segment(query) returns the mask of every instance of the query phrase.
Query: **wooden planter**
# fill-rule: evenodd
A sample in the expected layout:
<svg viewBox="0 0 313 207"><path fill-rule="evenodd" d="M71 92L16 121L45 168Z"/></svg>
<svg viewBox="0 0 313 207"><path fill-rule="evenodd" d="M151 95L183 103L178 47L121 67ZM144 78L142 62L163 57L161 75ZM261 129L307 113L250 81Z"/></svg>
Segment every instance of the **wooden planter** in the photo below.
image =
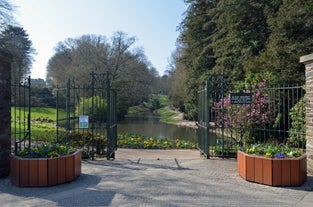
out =
<svg viewBox="0 0 313 207"><path fill-rule="evenodd" d="M68 182L73 180L81 174L81 151L78 151L72 154L56 158L20 158L22 157L12 155L10 158L10 175L12 183L20 187L39 187L50 186Z"/></svg>
<svg viewBox="0 0 313 207"><path fill-rule="evenodd" d="M307 157L304 155L298 158L285 158L281 159L275 158L266 158L261 156L257 156L244 153L245 152L237 151L237 160L238 172L240 176L246 180L262 184L273 186L300 186L306 181L307 177L307 166L306 161Z"/></svg>

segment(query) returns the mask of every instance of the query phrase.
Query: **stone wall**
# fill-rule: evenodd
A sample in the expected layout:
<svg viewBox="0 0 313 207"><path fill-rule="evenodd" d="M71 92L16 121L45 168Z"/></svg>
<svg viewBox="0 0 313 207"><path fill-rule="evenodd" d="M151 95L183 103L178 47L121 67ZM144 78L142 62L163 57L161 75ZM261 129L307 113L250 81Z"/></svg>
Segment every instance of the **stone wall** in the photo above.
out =
<svg viewBox="0 0 313 207"><path fill-rule="evenodd" d="M11 150L11 120L10 115L11 93L11 60L11 56L0 50L0 107L0 162L0 178L4 177L9 175L10 164L9 157Z"/></svg>
<svg viewBox="0 0 313 207"><path fill-rule="evenodd" d="M307 141L306 144L307 164L308 173L313 174L313 52L312 54L300 57L300 63L306 64L305 65L305 69L306 89L306 137Z"/></svg>

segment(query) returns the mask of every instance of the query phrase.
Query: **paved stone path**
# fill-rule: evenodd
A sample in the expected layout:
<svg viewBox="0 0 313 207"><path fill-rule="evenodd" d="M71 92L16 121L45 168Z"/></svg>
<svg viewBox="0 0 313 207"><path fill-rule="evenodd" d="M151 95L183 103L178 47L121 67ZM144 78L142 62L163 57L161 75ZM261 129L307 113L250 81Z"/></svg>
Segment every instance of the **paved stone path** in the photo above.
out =
<svg viewBox="0 0 313 207"><path fill-rule="evenodd" d="M313 177L309 175L307 183L300 187L273 187L247 182L238 176L236 160L228 159L201 159L197 150L142 150L118 149L115 161L102 160L94 161L83 161L82 170L82 175L72 182L56 186L41 188L18 188L11 184L9 178L0 179L0 207L10 206L14 207L43 206L146 206L243 206L313 206Z"/></svg>

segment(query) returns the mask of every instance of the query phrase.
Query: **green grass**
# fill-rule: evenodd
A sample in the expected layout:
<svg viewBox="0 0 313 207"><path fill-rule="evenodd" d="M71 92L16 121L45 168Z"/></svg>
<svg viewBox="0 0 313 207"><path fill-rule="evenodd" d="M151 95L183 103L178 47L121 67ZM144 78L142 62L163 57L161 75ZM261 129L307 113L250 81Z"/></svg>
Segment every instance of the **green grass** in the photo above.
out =
<svg viewBox="0 0 313 207"><path fill-rule="evenodd" d="M32 107L31 110L31 120L49 120L56 121L56 110L55 108L41 107ZM11 117L13 120L16 116L18 118L21 117L26 117L28 113L28 109L26 108L12 107L11 110ZM66 112L63 110L59 110L59 116L64 117L66 117Z"/></svg>
<svg viewBox="0 0 313 207"><path fill-rule="evenodd" d="M56 109L54 108L31 108L31 116L32 120L36 120L40 119L42 120L46 119L47 120L51 120L56 121ZM63 110L64 114L64 118L65 117L65 113Z"/></svg>
<svg viewBox="0 0 313 207"><path fill-rule="evenodd" d="M153 94L152 96L153 98L157 98L159 100L161 107L168 106L170 105L170 101L167 95L157 94Z"/></svg>
<svg viewBox="0 0 313 207"><path fill-rule="evenodd" d="M161 117L161 121L163 122L170 123L175 123L175 120L173 119L177 114L176 112L172 111L167 108L162 108L157 110L157 114Z"/></svg>
<svg viewBox="0 0 313 207"><path fill-rule="evenodd" d="M148 113L150 113L150 109L149 109L145 107L137 106L133 106L135 107L131 107L129 108L126 116L138 115Z"/></svg>
<svg viewBox="0 0 313 207"><path fill-rule="evenodd" d="M31 107L31 136L33 140L39 141L56 142L56 129L55 125L56 119L56 114L57 112L55 108L41 107ZM12 136L23 138L23 135L14 134L17 133L24 132L27 130L26 128L28 109L21 108L17 108L11 107L11 116L12 120L11 124ZM59 110L59 117L66 117L66 114L64 110ZM13 120L21 120L21 122L17 121L16 122ZM25 117L25 123L23 122Z"/></svg>

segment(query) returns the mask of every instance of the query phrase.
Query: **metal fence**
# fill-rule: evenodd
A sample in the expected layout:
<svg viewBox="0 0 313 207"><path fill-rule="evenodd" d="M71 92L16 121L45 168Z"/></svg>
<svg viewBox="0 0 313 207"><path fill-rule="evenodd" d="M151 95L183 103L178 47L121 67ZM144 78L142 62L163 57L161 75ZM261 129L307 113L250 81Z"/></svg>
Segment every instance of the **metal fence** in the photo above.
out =
<svg viewBox="0 0 313 207"><path fill-rule="evenodd" d="M70 142L75 146L81 148L85 157L92 157L92 159L96 156L105 156L109 159L114 158L114 153L116 149L117 125L115 104L115 93L110 90L109 74L104 74L90 73L90 80L88 85L77 85L74 80L69 80L65 88L60 88L58 87L56 91L57 103L57 142Z"/></svg>
<svg viewBox="0 0 313 207"><path fill-rule="evenodd" d="M31 112L30 103L31 97L30 99L31 93L31 81L30 77L29 77L19 82L11 84L11 141L14 146L14 153L16 153L20 150L31 146Z"/></svg>
<svg viewBox="0 0 313 207"><path fill-rule="evenodd" d="M235 157L237 150L241 147L254 143L273 143L277 144L282 143L287 144L292 147L305 150L305 145L306 141L305 134L305 103L304 99L305 91L303 85L293 85L273 87L269 87L263 82L248 89L241 89L236 90L224 84L222 75L210 75L206 87L203 91L199 91L199 115L198 146L201 152L207 157L213 156L228 157Z"/></svg>
<svg viewBox="0 0 313 207"><path fill-rule="evenodd" d="M212 104L217 101L224 98L226 90L224 79L223 75L210 75L207 80L206 85L204 89L199 91L198 94L199 99L198 104L199 104L198 111L198 124L197 122L198 130L198 148L204 157L208 158L212 155L214 155L212 147L216 145L216 135L219 134L216 130L218 128L211 124L215 116L212 112ZM225 130L221 130L221 134L222 136Z"/></svg>

